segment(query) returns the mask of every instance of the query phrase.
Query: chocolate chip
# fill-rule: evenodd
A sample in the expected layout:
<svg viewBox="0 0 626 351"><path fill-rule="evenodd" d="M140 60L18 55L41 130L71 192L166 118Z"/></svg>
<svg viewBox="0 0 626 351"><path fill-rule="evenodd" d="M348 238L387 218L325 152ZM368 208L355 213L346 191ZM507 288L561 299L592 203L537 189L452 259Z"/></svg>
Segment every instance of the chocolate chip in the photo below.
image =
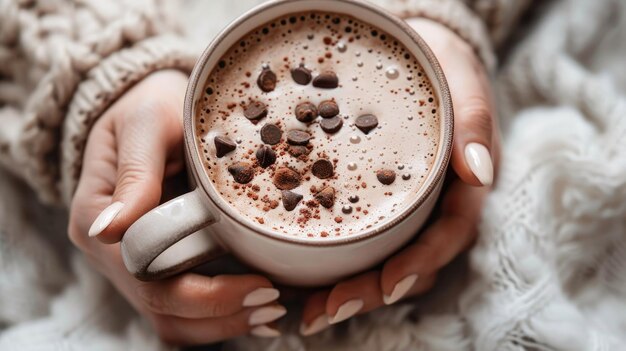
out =
<svg viewBox="0 0 626 351"><path fill-rule="evenodd" d="M334 188L329 186L323 189L315 195L315 198L320 204L321 205L326 208L330 208L334 205L335 197L335 190Z"/></svg>
<svg viewBox="0 0 626 351"><path fill-rule="evenodd" d="M377 179L384 185L389 185L393 183L396 179L396 175L395 171L387 169L381 169L376 172Z"/></svg>
<svg viewBox="0 0 626 351"><path fill-rule="evenodd" d="M243 162L238 162L228 167L229 172L233 177L236 182L242 184L247 184L253 179L254 173L253 167L249 163Z"/></svg>
<svg viewBox="0 0 626 351"><path fill-rule="evenodd" d="M311 72L309 69L305 68L304 64L300 64L300 66L296 68L291 70L291 75L293 80L298 84L303 85L307 85L311 82L312 78Z"/></svg>
<svg viewBox="0 0 626 351"><path fill-rule="evenodd" d="M303 195L287 190L283 190L281 193L282 195L282 199L285 210L289 211L293 211L297 206L299 202L303 199Z"/></svg>
<svg viewBox="0 0 626 351"><path fill-rule="evenodd" d="M270 124L268 123L263 126L260 131L261 140L265 143L270 145L274 145L280 142L282 136L282 132L280 128L274 124Z"/></svg>
<svg viewBox="0 0 626 351"><path fill-rule="evenodd" d="M336 102L332 100L327 100L321 102L318 107L319 113L320 116L324 118L330 118L335 116L339 114L339 108Z"/></svg>
<svg viewBox="0 0 626 351"><path fill-rule="evenodd" d="M296 145L304 145L308 144L309 140L312 138L310 134L304 131L298 130L291 130L287 132L287 139L289 143L289 144Z"/></svg>
<svg viewBox="0 0 626 351"><path fill-rule="evenodd" d="M338 87L338 77L334 72L330 71L326 71L321 73L313 79L313 86L318 88L329 89L333 89Z"/></svg>
<svg viewBox="0 0 626 351"><path fill-rule="evenodd" d="M274 90L276 86L277 78L276 74L272 70L268 68L264 68L257 79L257 83L260 89L265 92L270 92Z"/></svg>
<svg viewBox="0 0 626 351"><path fill-rule="evenodd" d="M330 177L334 174L334 167L332 163L332 162L326 159L320 159L316 161L315 161L313 165L312 166L312 171L313 175L321 179L326 179Z"/></svg>
<svg viewBox="0 0 626 351"><path fill-rule="evenodd" d="M310 152L309 148L305 146L297 145L290 145L287 151L288 151L291 156L295 157L299 157L304 155L308 155Z"/></svg>
<svg viewBox="0 0 626 351"><path fill-rule="evenodd" d="M290 190L295 188L299 186L301 181L301 175L297 172L287 167L279 167L275 172L273 179L274 184L278 189L285 190Z"/></svg>
<svg viewBox="0 0 626 351"><path fill-rule="evenodd" d="M268 113L267 106L263 103L258 101L254 101L249 104L248 104L244 110L244 115L247 119L252 120L257 120L265 117Z"/></svg>
<svg viewBox="0 0 626 351"><path fill-rule="evenodd" d="M369 114L365 115L363 115L358 117L355 122L356 127L366 134L369 134L370 131L377 127L378 123L377 117L373 115Z"/></svg>
<svg viewBox="0 0 626 351"><path fill-rule="evenodd" d="M320 123L321 128L327 133L332 134L336 133L337 132L341 129L343 124L343 120L338 116L335 116L335 117L323 119Z"/></svg>
<svg viewBox="0 0 626 351"><path fill-rule="evenodd" d="M214 139L215 146L216 150L216 155L219 159L220 158L231 152L235 150L237 146L233 141L228 138L220 136L216 136Z"/></svg>
<svg viewBox="0 0 626 351"><path fill-rule="evenodd" d="M266 168L275 163L276 159L276 153L269 146L263 145L259 147L259 148L256 152L256 157L260 166L264 168Z"/></svg>
<svg viewBox="0 0 626 351"><path fill-rule="evenodd" d="M305 123L309 123L313 121L318 115L318 111L315 105L309 102L304 102L297 105L295 109L295 114L298 121Z"/></svg>

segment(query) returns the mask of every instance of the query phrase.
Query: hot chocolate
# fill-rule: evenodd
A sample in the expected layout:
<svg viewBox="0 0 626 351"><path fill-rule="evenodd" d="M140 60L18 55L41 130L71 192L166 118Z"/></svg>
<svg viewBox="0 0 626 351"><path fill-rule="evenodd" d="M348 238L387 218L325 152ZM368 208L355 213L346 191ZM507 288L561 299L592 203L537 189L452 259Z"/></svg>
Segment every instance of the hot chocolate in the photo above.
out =
<svg viewBox="0 0 626 351"><path fill-rule="evenodd" d="M318 238L353 235L384 223L399 215L411 205L433 166L439 149L440 129L439 102L426 75L416 59L406 48L387 33L349 16L317 12L292 14L261 26L243 38L224 55L207 79L204 97L198 101L195 123L197 141L208 176L224 201L249 221L285 235Z"/></svg>

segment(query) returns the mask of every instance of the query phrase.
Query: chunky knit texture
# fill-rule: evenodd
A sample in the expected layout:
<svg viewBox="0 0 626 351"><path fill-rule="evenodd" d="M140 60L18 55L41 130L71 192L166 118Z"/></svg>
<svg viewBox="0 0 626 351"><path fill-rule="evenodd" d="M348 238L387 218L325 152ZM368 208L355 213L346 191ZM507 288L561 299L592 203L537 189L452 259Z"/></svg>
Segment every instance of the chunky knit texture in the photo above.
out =
<svg viewBox="0 0 626 351"><path fill-rule="evenodd" d="M76 1L54 0L36 2L30 1L5 0L0 3L0 110L0 163L23 179L36 190L42 200L49 202L60 202L62 177L66 203L76 180L87 134L94 120L128 87L154 70L167 67L191 70L194 56L170 38L179 32L165 2L158 0L126 1L122 0L102 1L92 0Z"/></svg>
<svg viewBox="0 0 626 351"><path fill-rule="evenodd" d="M626 54L626 6L619 0L563 0L531 5L545 7L521 37L516 24L530 1L472 0L459 1L379 0L380 4L404 16L421 15L444 23L466 39L489 66L494 55L490 48L508 48L506 59L493 72L504 135L503 156L498 182L485 207L479 241L467 257L462 257L443 271L436 287L427 295L353 319L312 338L298 337L296 315L281 323L286 335L270 341L246 337L226 342L226 350L556 350L621 350L626 343L626 303L622 300L626 289L626 118L626 74L622 68ZM147 13L140 21L153 22L163 4L154 2L82 1L72 6L51 0L37 3L0 0L0 153L5 169L0 171L0 273L0 350L60 349L139 350L165 350L148 327L101 276L94 272L65 238L64 212L38 205L36 196L53 199L63 193L71 194L74 183L62 175L79 173L81 149L93 120L130 84L114 77L132 76L132 82L156 68L174 65L184 69L189 62L182 48L163 44L163 50L150 49L157 35L147 35L104 50L90 68L71 70L67 80L47 78L65 66L57 66L64 56L48 49L51 44L32 46L33 34L24 21L32 20L38 28L72 31L74 21L89 29L90 22L78 18L99 18L99 31L105 33L109 23L121 23L112 8L129 7L122 13ZM205 45L217 28L259 0L228 2L185 1L189 42ZM147 52L152 59L144 61L134 57L135 50ZM107 62L116 62L109 67L126 67L108 76ZM150 62L147 70L124 62ZM96 97L99 91L109 92L105 104ZM45 20L45 13L57 13L56 20ZM516 45L507 41L512 31L516 33ZM86 61L95 45L80 55ZM40 107L50 95L54 104ZM79 14L84 5L92 15ZM447 11L437 10L438 4L449 7ZM26 180L36 194L21 183Z"/></svg>

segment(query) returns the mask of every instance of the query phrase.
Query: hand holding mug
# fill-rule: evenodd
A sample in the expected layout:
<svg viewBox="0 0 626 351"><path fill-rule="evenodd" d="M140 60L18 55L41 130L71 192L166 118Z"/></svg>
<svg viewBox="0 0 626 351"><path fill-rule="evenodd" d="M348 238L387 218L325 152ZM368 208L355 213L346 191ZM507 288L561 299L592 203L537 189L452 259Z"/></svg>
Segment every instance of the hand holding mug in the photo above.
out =
<svg viewBox="0 0 626 351"><path fill-rule="evenodd" d="M444 26L426 19L412 19L407 22L418 32L431 48L437 57L447 78L454 106L455 118L455 138L451 162L456 176L447 189L440 206L440 216L430 227L426 228L416 241L386 261L382 269L368 272L341 282L329 290L324 290L314 293L308 300L303 312L301 334L311 335L326 329L329 325L343 321L355 315L367 312L382 306L394 303L403 298L419 295L430 289L435 283L438 271L463 251L469 248L475 239L482 202L493 181L492 155L497 158L499 151L499 137L497 131L497 122L494 116L488 79L482 65L468 44Z"/></svg>
<svg viewBox="0 0 626 351"><path fill-rule="evenodd" d="M140 312L150 318L165 339L179 343L202 343L244 333L254 325L253 333L264 336L277 335L277 331L266 325L286 312L280 306L265 306L276 299L277 293L266 278L258 276L202 277L188 273L156 283L140 283L123 270L118 244L108 246L85 238L87 227L95 220L89 232L104 242L115 243L130 226L121 247L126 267L141 280L168 277L216 256L218 247L228 249L242 260L284 282L305 285L327 284L377 263L408 241L425 220L436 200L442 185L452 142L452 107L446 83L439 66L421 40L396 19L360 1L325 1L271 2L244 16L224 31L200 59L187 90L184 128L178 114L182 99L180 74L170 72L155 74L128 92L99 121L89 138L83 172L72 210L71 237ZM441 118L441 135L432 167L420 192L408 201L411 205L378 227L350 237L291 238L245 220L224 202L212 186L201 161L205 157L198 148L194 119L198 100L210 91L203 85L213 67L226 65L220 59L227 49L240 43L239 38L264 21L295 10L306 11L323 5L325 10L357 14L399 37L418 58L433 86L431 92L439 101L437 112ZM385 292L387 303L428 287L434 280L435 271L472 240L472 229L443 251L438 250L446 236L430 234L466 224L473 229L482 192L462 184L453 184L444 203L445 216L423 235L421 251L430 248L439 260L429 269L417 274L411 248L387 262L396 269L383 270L383 287L379 288L380 272L367 273L336 287L333 291L318 293L306 308L304 326L311 334L312 326L323 315L335 322L376 307ZM452 94L462 120L453 125L461 137L456 139L451 163L461 179L470 184L490 184L492 180L490 118L481 102L489 101L471 81L466 81L465 92L458 90ZM161 181L181 169L186 156L195 190L158 207ZM471 49L446 51L456 43L445 40L434 44L437 54L470 55ZM446 74L454 66L462 77L468 67L457 62L446 66ZM265 74L258 87L271 89L271 75ZM178 74L179 83L163 82L161 75ZM366 295L362 298L344 299L357 289ZM326 75L322 88L337 87ZM346 286L338 299L331 294L342 285ZM397 71L390 70L387 77L397 78ZM437 29L424 24L425 29L437 34ZM469 117L485 114L483 120ZM211 326L215 332L202 332ZM204 150L212 157L215 150ZM458 80L452 84L459 90ZM163 116L155 122L153 116ZM187 140L182 140L183 128Z"/></svg>
<svg viewBox="0 0 626 351"><path fill-rule="evenodd" d="M123 260L131 273L142 280L163 279L214 257L226 250L251 267L267 273L272 280L291 285L312 286L329 285L379 263L410 240L429 215L440 193L452 149L454 123L449 89L439 63L422 39L403 21L366 2L351 0L268 1L238 18L215 38L198 60L191 75L185 99L184 116L185 149L193 190L146 213L127 230L121 245Z"/></svg>
<svg viewBox="0 0 626 351"><path fill-rule="evenodd" d="M91 131L84 158L83 169L77 190L72 202L69 227L69 237L96 269L106 276L135 309L150 321L161 338L168 343L183 345L215 342L251 332L263 336L276 336L278 331L264 325L286 314L285 308L274 303L279 294L268 279L259 275L225 275L209 277L191 273L186 273L173 278L156 282L141 282L130 274L122 262L119 241L126 230L136 219L159 204L162 192L162 184L181 171L184 165L182 121L181 114L187 77L178 71L161 71L152 74L130 90L103 114Z"/></svg>

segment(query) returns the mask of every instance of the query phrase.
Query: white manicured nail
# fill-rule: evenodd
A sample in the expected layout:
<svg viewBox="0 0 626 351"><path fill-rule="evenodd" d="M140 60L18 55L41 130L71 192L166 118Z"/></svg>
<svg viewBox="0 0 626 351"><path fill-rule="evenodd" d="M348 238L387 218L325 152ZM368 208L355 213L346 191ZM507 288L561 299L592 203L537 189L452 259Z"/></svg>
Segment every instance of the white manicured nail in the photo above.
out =
<svg viewBox="0 0 626 351"><path fill-rule="evenodd" d="M249 319L249 325L259 325L268 323L280 318L286 314L287 310L283 306L278 305L274 306L271 306L260 308L250 314Z"/></svg>
<svg viewBox="0 0 626 351"><path fill-rule="evenodd" d="M494 171L491 156L488 149L484 145L477 143L469 143L465 149L465 155L466 161L472 171L477 178L484 186L490 186L493 182L493 175Z"/></svg>
<svg viewBox="0 0 626 351"><path fill-rule="evenodd" d="M280 294L278 290L271 288L259 288L246 295L243 301L243 306L246 307L260 306L273 301L277 299Z"/></svg>
<svg viewBox="0 0 626 351"><path fill-rule="evenodd" d="M418 274L412 274L407 276L395 284L395 285L390 295L384 295L383 300L386 305L390 305L396 302L406 295L406 294L416 282L418 278Z"/></svg>
<svg viewBox="0 0 626 351"><path fill-rule="evenodd" d="M279 330L272 328L266 325L261 325L254 328L250 331L251 334L258 337L272 338L273 337L279 337L281 334Z"/></svg>
<svg viewBox="0 0 626 351"><path fill-rule="evenodd" d="M341 322L348 319L353 316L357 313L363 308L364 304L363 300L359 299L354 299L348 301L341 305L336 313L333 317L329 317L329 324L335 324Z"/></svg>
<svg viewBox="0 0 626 351"><path fill-rule="evenodd" d="M124 204L120 202L115 202L103 210L98 216L91 226L88 233L89 237L94 237L98 235L107 228L123 208Z"/></svg>
<svg viewBox="0 0 626 351"><path fill-rule="evenodd" d="M330 324L329 323L327 314L322 314L315 319L310 323L308 325L303 322L300 327L300 334L304 336L309 336L320 332L328 328Z"/></svg>

